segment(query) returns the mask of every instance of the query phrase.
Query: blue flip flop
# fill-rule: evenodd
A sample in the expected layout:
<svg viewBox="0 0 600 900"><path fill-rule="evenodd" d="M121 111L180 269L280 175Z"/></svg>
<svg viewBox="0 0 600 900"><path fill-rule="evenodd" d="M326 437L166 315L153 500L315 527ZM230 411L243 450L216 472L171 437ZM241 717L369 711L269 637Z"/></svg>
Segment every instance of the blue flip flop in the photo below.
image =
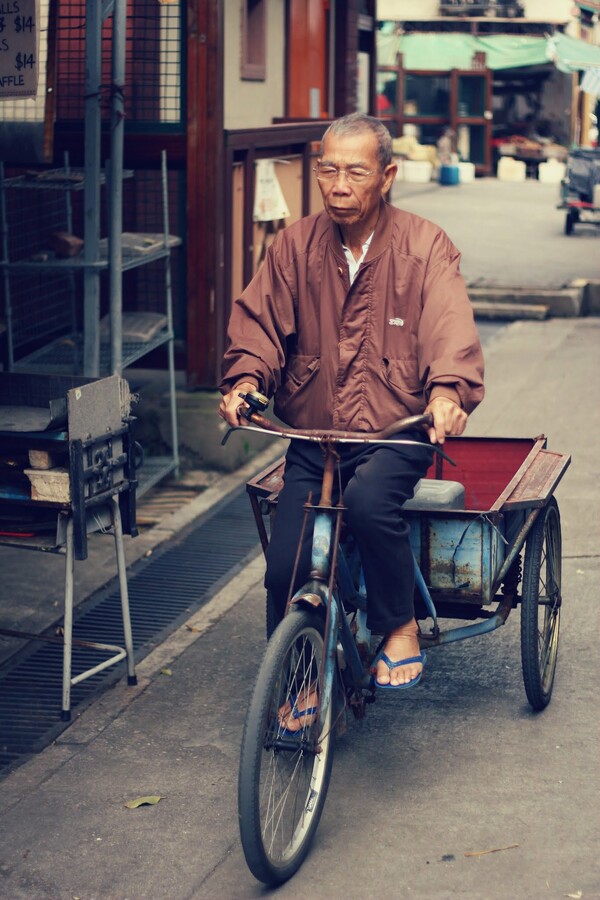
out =
<svg viewBox="0 0 600 900"><path fill-rule="evenodd" d="M382 650L375 658L372 665L375 667L378 661L381 660L391 669L412 663L421 663L424 667L426 660L425 650L418 656L403 659L396 662L391 661ZM396 690L402 690L415 687L420 681L423 673L423 668L416 677L405 683L395 685L389 684L381 684L377 681L376 674L374 678L375 687L379 689Z"/></svg>
<svg viewBox="0 0 600 900"><path fill-rule="evenodd" d="M318 710L318 706L310 707L300 711L297 707L297 703L298 697L296 693L292 692L289 699L292 708L291 711L292 718L297 720L301 718L317 714ZM297 730L292 730L285 728L278 720L278 735L289 737L300 737L306 728L309 728L314 722L302 726Z"/></svg>

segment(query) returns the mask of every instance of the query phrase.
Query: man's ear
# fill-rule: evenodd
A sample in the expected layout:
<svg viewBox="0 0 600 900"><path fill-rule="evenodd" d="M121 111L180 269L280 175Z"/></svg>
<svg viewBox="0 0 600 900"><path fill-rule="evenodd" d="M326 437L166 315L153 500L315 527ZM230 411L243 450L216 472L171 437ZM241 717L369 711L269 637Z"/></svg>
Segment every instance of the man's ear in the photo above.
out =
<svg viewBox="0 0 600 900"><path fill-rule="evenodd" d="M382 194L386 194L390 191L395 178L397 173L398 168L397 163L393 162L388 165L384 171L384 183L382 189Z"/></svg>

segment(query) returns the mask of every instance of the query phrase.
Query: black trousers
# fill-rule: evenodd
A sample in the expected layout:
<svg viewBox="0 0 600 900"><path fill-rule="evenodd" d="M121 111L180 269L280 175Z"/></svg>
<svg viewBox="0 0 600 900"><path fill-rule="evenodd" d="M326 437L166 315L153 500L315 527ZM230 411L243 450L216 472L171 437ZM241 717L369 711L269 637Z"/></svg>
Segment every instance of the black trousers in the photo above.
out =
<svg viewBox="0 0 600 900"><path fill-rule="evenodd" d="M416 483L428 471L433 453L423 431L402 432L398 437L419 441L419 446L393 445L341 445L340 475L345 511L344 518L356 541L360 552L368 598L367 623L372 632L385 635L414 618L414 565L409 540L409 527L402 515L402 504L412 497ZM314 504L319 502L324 453L318 445L302 441L292 441L287 454L283 489L280 493L267 556L265 587L272 593L279 616L284 614L304 515L304 504L312 490ZM309 517L293 592L302 586L310 571L312 521ZM338 480L334 484L334 502Z"/></svg>

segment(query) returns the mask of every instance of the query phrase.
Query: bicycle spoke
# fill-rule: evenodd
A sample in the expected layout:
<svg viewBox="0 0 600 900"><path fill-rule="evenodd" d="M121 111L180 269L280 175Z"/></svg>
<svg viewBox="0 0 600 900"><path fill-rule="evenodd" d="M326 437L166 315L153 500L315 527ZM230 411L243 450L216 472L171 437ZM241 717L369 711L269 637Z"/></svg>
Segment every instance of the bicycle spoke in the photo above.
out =
<svg viewBox="0 0 600 900"><path fill-rule="evenodd" d="M273 796L273 791L270 797L274 802L269 803L270 815L265 818L264 831L267 838L270 831L270 839L268 842L268 849L273 853L276 835L279 833L282 823L282 819L286 809L287 802L292 791L292 787L296 781L296 775L302 759L298 758L290 777L286 787L283 790L278 801ZM289 844L289 840L284 844L283 839L284 837L283 830L281 834L282 840L282 848L281 855L283 855L286 848ZM297 801L298 789L296 789L294 801L294 807ZM296 821L295 811L291 818L293 822ZM279 783L284 783L282 778ZM298 757L302 755L298 753ZM289 838L293 837L293 833Z"/></svg>

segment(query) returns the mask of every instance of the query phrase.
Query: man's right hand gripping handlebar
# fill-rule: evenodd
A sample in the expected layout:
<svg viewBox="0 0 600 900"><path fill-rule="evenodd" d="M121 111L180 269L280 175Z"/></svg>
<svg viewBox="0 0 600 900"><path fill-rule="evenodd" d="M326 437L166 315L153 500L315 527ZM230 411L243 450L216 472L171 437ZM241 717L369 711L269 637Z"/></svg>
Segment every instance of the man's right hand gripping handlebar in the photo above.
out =
<svg viewBox="0 0 600 900"><path fill-rule="evenodd" d="M244 424L243 419L250 421L252 413L258 411L264 411L268 405L268 399L258 391L255 384L248 382L239 382L230 392L223 396L219 408L219 414L232 428L236 428ZM245 399L248 395L251 399L250 403ZM253 397L257 397L257 401L251 402Z"/></svg>

